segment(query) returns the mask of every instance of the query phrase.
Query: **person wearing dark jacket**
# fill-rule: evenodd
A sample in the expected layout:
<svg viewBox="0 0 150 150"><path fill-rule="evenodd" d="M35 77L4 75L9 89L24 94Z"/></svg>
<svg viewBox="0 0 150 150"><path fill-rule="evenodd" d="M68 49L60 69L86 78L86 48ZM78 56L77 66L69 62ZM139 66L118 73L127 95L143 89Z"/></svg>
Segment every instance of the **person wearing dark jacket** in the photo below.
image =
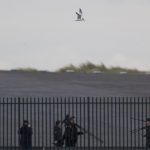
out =
<svg viewBox="0 0 150 150"><path fill-rule="evenodd" d="M77 125L74 121L74 117L73 117L71 118L70 118L69 122L70 120L70 122L66 124L65 131L63 137L63 138L65 141L65 146L68 147L75 147L77 143L78 138L78 134L79 135L83 134L83 132L78 132Z"/></svg>
<svg viewBox="0 0 150 150"><path fill-rule="evenodd" d="M146 147L150 148L150 118L147 118L146 121L146 126L145 126L141 128L142 130L145 129L146 131L146 135L143 137L146 137Z"/></svg>
<svg viewBox="0 0 150 150"><path fill-rule="evenodd" d="M62 134L62 129L60 125L60 121L58 120L57 120L54 127L54 134L53 132L54 138L54 145L60 147L62 147L64 143L64 142Z"/></svg>
<svg viewBox="0 0 150 150"><path fill-rule="evenodd" d="M32 147L32 136L33 132L32 134L32 128L30 126L28 121L26 120L23 121L23 125L19 130L19 141L20 139L19 143L22 149L23 150L30 150Z"/></svg>

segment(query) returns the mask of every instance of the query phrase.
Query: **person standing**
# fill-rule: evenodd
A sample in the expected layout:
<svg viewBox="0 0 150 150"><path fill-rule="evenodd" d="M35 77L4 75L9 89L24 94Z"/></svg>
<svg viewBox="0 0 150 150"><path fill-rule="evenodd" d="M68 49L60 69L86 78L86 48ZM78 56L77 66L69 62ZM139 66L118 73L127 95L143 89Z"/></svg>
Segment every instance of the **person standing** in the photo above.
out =
<svg viewBox="0 0 150 150"><path fill-rule="evenodd" d="M23 126L20 128L18 133L19 135L19 139L20 139L19 143L22 149L23 150L31 150L32 146L32 133L33 135L32 128L30 126L28 121L26 120L23 121Z"/></svg>
<svg viewBox="0 0 150 150"><path fill-rule="evenodd" d="M63 138L65 141L65 146L68 147L75 147L77 143L78 138L78 134L79 135L83 134L83 132L78 132L77 125L74 120L75 117L73 117L69 118L69 119L65 125L65 131L63 137Z"/></svg>
<svg viewBox="0 0 150 150"><path fill-rule="evenodd" d="M146 147L150 148L150 118L147 118L146 121L146 126L145 126L141 128L142 130L145 129L146 131L146 135L143 137L146 137Z"/></svg>
<svg viewBox="0 0 150 150"><path fill-rule="evenodd" d="M64 143L62 133L62 129L60 125L61 125L59 120L57 120L54 127L54 134L53 132L54 140L54 145L60 147L62 147Z"/></svg>

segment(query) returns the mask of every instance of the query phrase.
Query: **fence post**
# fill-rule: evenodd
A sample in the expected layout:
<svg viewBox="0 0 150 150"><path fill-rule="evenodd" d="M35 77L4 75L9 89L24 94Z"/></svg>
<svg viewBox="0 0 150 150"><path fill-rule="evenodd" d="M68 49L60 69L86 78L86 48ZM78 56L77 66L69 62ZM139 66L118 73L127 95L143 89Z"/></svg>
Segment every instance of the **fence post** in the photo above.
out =
<svg viewBox="0 0 150 150"><path fill-rule="evenodd" d="M90 132L90 99L91 98L87 97L87 113L88 127L88 132ZM88 134L88 149L90 149L90 136ZM84 117L85 117L85 116L84 115Z"/></svg>
<svg viewBox="0 0 150 150"><path fill-rule="evenodd" d="M18 99L18 126L20 129L20 96Z"/></svg>
<svg viewBox="0 0 150 150"><path fill-rule="evenodd" d="M20 128L20 97L18 97L18 131ZM20 148L20 133L18 137L18 143Z"/></svg>

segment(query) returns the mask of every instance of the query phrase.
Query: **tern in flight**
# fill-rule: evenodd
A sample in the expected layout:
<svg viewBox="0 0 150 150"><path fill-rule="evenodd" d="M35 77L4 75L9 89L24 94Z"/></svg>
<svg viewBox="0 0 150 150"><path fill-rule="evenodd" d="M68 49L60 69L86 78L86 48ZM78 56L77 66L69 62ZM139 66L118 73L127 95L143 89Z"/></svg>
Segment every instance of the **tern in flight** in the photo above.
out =
<svg viewBox="0 0 150 150"><path fill-rule="evenodd" d="M83 12L82 14L82 9L80 7L79 12L76 12L77 16L77 20L75 21L84 21L84 18L82 16Z"/></svg>

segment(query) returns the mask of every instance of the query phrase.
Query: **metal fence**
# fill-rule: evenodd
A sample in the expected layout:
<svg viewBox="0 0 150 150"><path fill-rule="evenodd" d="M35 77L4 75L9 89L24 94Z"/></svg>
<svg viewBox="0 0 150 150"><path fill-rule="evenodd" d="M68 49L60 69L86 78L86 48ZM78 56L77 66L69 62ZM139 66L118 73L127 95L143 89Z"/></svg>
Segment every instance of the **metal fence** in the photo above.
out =
<svg viewBox="0 0 150 150"><path fill-rule="evenodd" d="M54 125L57 120L63 121L66 115L75 116L75 120L78 125L78 131L82 131L84 134L79 136L76 144L76 148L115 148L146 148L146 140L147 138L146 133L147 129L141 127L148 127L146 124L146 119L150 117L150 97L109 97L105 98L97 97L44 97L46 98L40 97L42 98L0 98L0 148L5 149L3 148L11 149L19 147L19 140L18 129L22 126L23 120L28 120L31 126L33 131L32 140L32 146L38 148L50 148L54 147L53 132ZM65 128L64 124L61 125L63 133L65 132ZM65 145L62 147L65 148Z"/></svg>

